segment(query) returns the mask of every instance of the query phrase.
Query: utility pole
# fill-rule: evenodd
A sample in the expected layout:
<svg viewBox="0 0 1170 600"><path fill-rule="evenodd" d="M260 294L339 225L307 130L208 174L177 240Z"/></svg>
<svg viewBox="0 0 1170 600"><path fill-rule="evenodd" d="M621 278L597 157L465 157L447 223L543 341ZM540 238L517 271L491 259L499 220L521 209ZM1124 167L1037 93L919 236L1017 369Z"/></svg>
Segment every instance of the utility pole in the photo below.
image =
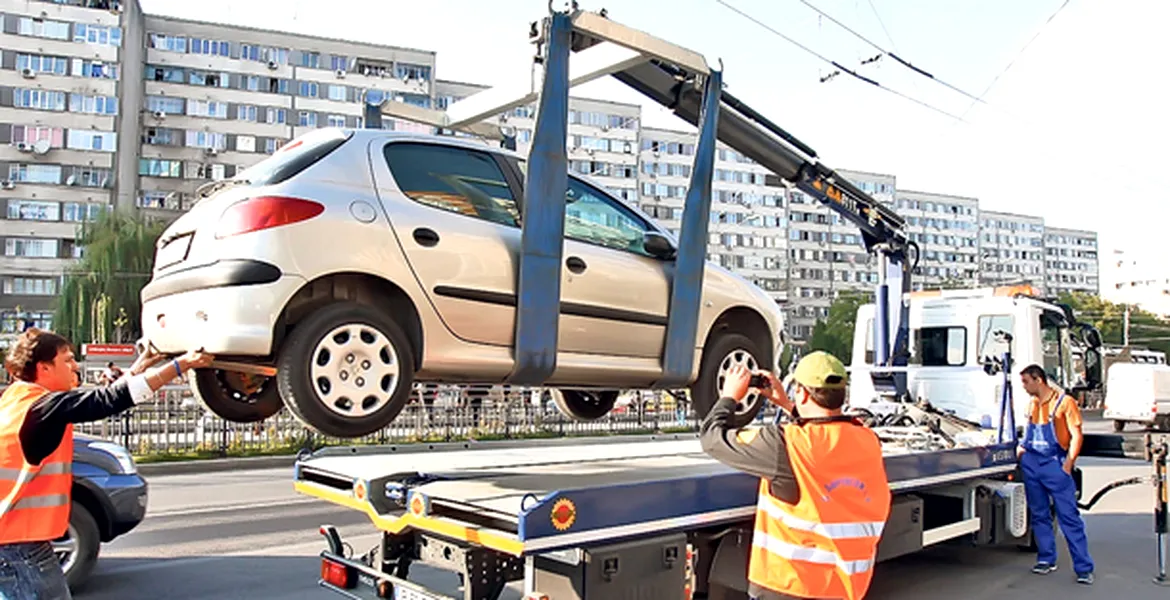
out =
<svg viewBox="0 0 1170 600"><path fill-rule="evenodd" d="M1127 302L1125 305L1124 321L1123 334L1123 347L1129 347L1130 317L1131 310L1129 305Z"/></svg>

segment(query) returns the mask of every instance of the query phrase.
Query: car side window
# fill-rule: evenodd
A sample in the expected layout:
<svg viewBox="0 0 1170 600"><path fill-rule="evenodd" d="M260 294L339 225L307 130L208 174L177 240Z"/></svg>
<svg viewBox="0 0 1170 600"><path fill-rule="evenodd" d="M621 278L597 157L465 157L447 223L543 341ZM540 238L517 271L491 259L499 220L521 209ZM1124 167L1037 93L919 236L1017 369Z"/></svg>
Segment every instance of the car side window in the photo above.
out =
<svg viewBox="0 0 1170 600"><path fill-rule="evenodd" d="M620 206L616 201L583 182L570 177L566 199L565 235L569 238L618 250L628 251L645 256L651 256L644 248L645 233L652 230L647 223L631 211Z"/></svg>
<svg viewBox="0 0 1170 600"><path fill-rule="evenodd" d="M398 186L406 196L417 202L440 209L509 226L519 226L519 214L515 199L504 175L498 164L489 154L461 148L437 145L402 142L387 144L384 149L385 160Z"/></svg>

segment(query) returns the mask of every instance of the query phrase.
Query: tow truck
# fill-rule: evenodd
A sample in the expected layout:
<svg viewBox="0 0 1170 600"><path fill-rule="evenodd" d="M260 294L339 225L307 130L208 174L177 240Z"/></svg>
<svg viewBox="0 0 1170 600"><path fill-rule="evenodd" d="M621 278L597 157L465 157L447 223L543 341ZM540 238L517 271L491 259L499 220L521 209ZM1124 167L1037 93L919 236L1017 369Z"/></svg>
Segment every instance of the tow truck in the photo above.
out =
<svg viewBox="0 0 1170 600"><path fill-rule="evenodd" d="M873 424L884 446L887 474L896 498L877 555L882 561L950 540L964 539L979 544L1029 544L1026 499L1017 473L1010 338L1016 331L998 331L1005 351L993 360L1002 391L996 427L988 428L932 407L928 399L908 396L910 256L914 249L900 216L819 162L815 151L723 89L722 74L697 53L576 6L562 12L549 5L549 14L530 31L544 75L539 89L489 88L439 111L384 102L368 126L387 115L422 122L441 129L491 136L485 119L536 100L539 109L527 175L528 201L524 207L515 350L518 365L510 384L539 384L554 367L565 191L568 92L571 86L610 75L658 102L699 129L694 164L684 208L663 363L668 381L690 372L704 260L716 139L769 168L778 177L832 208L860 229L864 243L879 261L869 377L873 394L894 405L899 418ZM409 579L412 563L432 564L461 574L463 600L495 600L510 582L522 582L526 600L593 600L615 598L746 598L746 571L758 481L706 457L695 433L626 438L337 447L302 452L294 466L295 490L366 514L381 533L381 542L365 554L355 554L332 525L320 526L328 548L321 553L320 585L349 598L450 599ZM1101 454L1133 452L1118 439L1095 444ZM1165 495L1165 444L1161 445L1161 483Z"/></svg>

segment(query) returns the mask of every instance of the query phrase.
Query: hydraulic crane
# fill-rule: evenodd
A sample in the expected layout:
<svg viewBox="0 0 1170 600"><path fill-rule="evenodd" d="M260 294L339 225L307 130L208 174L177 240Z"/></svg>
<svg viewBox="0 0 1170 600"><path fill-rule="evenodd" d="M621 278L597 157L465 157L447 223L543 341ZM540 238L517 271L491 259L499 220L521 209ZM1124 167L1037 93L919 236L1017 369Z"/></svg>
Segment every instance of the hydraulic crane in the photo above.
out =
<svg viewBox="0 0 1170 600"><path fill-rule="evenodd" d="M380 127L382 115L418 121L435 127L499 139L507 137L486 120L513 108L537 102L537 119L528 164L518 287L518 305L514 353L516 364L509 383L540 386L555 370L567 172L568 99L570 87L610 75L663 106L698 129L698 139L682 219L662 364L664 373L656 388L685 385L692 371L706 251L716 139L771 170L778 178L823 203L860 229L865 247L878 258L877 315L874 329L876 366L906 366L908 304L897 300L910 290L909 240L902 217L819 161L816 151L723 89L723 70L712 68L700 54L608 19L605 12L580 11L575 4L566 12L551 10L540 26L533 22L529 38L539 47L536 61L544 67L540 92L520 84L488 89L451 104L445 112L382 100L368 105L367 126ZM882 390L905 392L905 372L883 378Z"/></svg>

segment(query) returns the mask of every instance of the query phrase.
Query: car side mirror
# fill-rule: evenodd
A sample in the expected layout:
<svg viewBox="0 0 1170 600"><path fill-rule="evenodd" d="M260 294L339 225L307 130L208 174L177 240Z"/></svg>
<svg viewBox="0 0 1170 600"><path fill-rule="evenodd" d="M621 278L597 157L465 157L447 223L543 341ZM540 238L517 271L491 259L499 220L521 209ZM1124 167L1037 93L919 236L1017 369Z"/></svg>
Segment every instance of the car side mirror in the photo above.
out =
<svg viewBox="0 0 1170 600"><path fill-rule="evenodd" d="M671 240L664 235L653 231L644 233L643 240L643 248L652 256L664 260L671 260L675 258L677 250Z"/></svg>

